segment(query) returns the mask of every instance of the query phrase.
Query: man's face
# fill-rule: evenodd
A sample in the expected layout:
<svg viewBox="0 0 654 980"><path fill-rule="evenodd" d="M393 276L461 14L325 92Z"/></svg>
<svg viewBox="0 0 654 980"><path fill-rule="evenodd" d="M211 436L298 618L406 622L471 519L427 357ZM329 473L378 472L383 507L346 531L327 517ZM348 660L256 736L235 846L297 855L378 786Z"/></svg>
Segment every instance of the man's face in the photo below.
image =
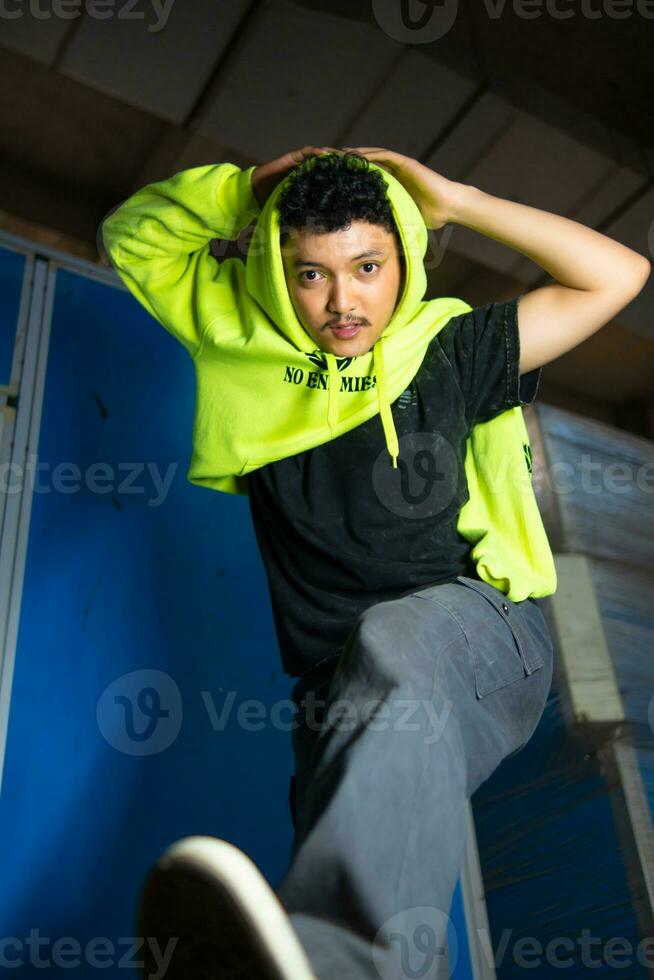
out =
<svg viewBox="0 0 654 980"><path fill-rule="evenodd" d="M342 356L358 356L368 352L385 329L401 296L400 288L403 284L403 272L395 236L381 226L357 219L345 230L319 234L305 230L290 229L289 238L282 249L285 274L290 297L299 320L320 349ZM348 313L351 321L359 321L361 325L352 337L340 336L331 328L348 320Z"/></svg>

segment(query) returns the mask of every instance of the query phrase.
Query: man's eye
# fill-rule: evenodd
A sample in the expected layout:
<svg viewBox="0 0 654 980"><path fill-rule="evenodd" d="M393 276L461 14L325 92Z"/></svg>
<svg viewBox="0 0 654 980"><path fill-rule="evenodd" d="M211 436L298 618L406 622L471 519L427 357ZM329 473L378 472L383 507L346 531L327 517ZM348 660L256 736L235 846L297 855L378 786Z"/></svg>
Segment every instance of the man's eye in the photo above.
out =
<svg viewBox="0 0 654 980"><path fill-rule="evenodd" d="M301 279L306 282L316 282L318 279L308 279L304 277L311 276L318 276L321 274L316 270L308 270L301 273ZM379 267L379 263L377 263L370 261L372 262L363 263L359 268L364 269L367 267L373 267L369 275L373 272Z"/></svg>

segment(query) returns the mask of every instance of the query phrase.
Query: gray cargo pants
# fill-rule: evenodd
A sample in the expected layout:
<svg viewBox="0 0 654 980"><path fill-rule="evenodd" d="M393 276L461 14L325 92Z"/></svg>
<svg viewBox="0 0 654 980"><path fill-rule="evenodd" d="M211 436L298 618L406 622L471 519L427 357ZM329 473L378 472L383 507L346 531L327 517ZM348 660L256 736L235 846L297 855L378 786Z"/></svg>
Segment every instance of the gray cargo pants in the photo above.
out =
<svg viewBox="0 0 654 980"><path fill-rule="evenodd" d="M290 693L298 708L291 737L295 759L295 832L290 867L276 890L320 980L438 980L449 975L448 958L457 940L448 914L463 860L467 831L467 800L506 757L519 751L531 737L543 713L552 679L553 647L547 624L535 599L512 602L501 591L480 580L459 575L458 581L434 586L368 608L358 620L342 650L301 676Z"/></svg>

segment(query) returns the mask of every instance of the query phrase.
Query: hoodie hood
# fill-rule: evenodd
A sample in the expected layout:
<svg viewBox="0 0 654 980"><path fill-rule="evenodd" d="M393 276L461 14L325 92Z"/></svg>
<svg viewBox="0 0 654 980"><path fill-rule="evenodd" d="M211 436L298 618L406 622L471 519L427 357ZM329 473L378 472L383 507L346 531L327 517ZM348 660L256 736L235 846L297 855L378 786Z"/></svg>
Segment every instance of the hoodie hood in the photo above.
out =
<svg viewBox="0 0 654 980"><path fill-rule="evenodd" d="M280 244L279 199L292 174L278 184L267 200L258 219L250 245L246 264L247 288L271 320L295 347L308 352L315 350L315 342L304 328L297 316L287 287ZM412 318L426 291L427 283L424 261L428 243L428 233L418 207L400 182L386 171L369 161L369 168L380 172L387 186L387 192L406 258L405 282L402 297L380 339L395 335Z"/></svg>
<svg viewBox="0 0 654 980"><path fill-rule="evenodd" d="M405 260L405 276L402 294L390 320L370 352L354 357L340 357L317 348L314 340L302 325L295 311L287 286L280 243L279 198L291 175L278 184L265 203L257 222L250 244L246 265L246 284L249 293L267 315L270 321L296 351L312 357L327 370L327 394L322 415L323 424L315 434L322 441L340 434L344 425L349 428L366 420L377 410L380 414L389 456L395 468L400 450L390 404L405 389L417 372L431 337L453 316L470 309L469 305L458 299L444 298L427 303L423 301L427 283L424 261L428 243L428 232L421 214L412 197L398 180L382 168L369 161L370 169L379 171L387 187L387 194L402 244ZM352 386L346 383L348 368L372 380L372 386L359 392L361 397L352 400Z"/></svg>

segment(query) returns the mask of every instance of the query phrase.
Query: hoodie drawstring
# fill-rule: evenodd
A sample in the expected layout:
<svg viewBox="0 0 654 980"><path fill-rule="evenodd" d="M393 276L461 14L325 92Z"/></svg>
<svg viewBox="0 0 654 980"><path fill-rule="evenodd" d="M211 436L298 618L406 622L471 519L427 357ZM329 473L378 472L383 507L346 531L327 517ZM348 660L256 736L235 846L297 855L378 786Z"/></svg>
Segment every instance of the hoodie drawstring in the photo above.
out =
<svg viewBox="0 0 654 980"><path fill-rule="evenodd" d="M392 460L392 467L397 469L397 459L399 455L399 444L390 405L387 394L382 347L383 337L380 337L373 348L373 360L376 377L376 383L379 409L387 448ZM328 422L333 438L335 428L338 422L338 405L339 375L335 355L329 352L325 352L328 366Z"/></svg>
<svg viewBox="0 0 654 980"><path fill-rule="evenodd" d="M388 451L392 459L392 467L397 469L397 458L399 454L399 445L387 393L382 346L384 337L380 337L374 346L373 355L377 384L378 403Z"/></svg>
<svg viewBox="0 0 654 980"><path fill-rule="evenodd" d="M326 352L326 357L328 365L328 422L333 439L335 428L338 422L338 392L339 376L335 357L332 353Z"/></svg>

